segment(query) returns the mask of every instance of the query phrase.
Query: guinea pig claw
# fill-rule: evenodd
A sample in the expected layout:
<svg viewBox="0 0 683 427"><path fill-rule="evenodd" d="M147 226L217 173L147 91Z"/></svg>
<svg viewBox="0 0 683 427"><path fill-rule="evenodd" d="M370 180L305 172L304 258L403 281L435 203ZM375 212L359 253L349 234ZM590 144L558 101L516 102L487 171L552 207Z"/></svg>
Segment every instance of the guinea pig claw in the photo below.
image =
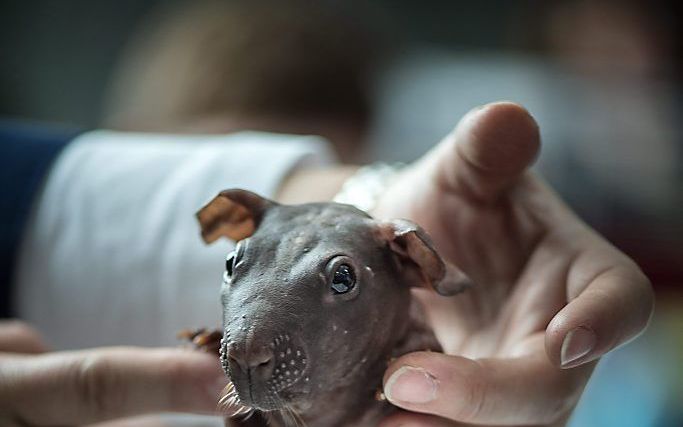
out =
<svg viewBox="0 0 683 427"><path fill-rule="evenodd" d="M205 328L199 328L195 329L183 329L177 333L177 338L183 341L187 341L194 349L217 355L220 348L220 344L223 334L217 329L212 330Z"/></svg>

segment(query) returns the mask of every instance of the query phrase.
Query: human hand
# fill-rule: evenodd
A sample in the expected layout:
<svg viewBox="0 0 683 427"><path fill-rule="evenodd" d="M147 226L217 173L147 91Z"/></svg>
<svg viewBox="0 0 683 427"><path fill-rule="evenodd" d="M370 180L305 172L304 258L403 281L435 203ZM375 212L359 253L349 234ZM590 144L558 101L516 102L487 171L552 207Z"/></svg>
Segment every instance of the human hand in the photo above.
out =
<svg viewBox="0 0 683 427"><path fill-rule="evenodd" d="M0 426L28 426L79 425L157 412L183 412L212 413L216 411L219 393L227 382L216 357L200 352L178 349L107 348L67 352L48 352L38 333L23 323L1 321L0 326Z"/></svg>
<svg viewBox="0 0 683 427"><path fill-rule="evenodd" d="M540 179L528 170L539 149L539 131L534 119L520 106L510 103L494 103L472 111L461 120L454 132L422 159L403 172L381 200L373 214L381 218L409 218L428 230L442 255L472 278L476 286L458 297L445 298L416 289L415 294L424 303L428 317L445 353L412 353L399 358L390 365L384 377L385 394L392 403L407 410L384 420L383 425L451 426L468 424L507 425L562 425L567 421L592 371L596 359L640 333L648 323L654 305L651 285L636 264L579 220Z"/></svg>

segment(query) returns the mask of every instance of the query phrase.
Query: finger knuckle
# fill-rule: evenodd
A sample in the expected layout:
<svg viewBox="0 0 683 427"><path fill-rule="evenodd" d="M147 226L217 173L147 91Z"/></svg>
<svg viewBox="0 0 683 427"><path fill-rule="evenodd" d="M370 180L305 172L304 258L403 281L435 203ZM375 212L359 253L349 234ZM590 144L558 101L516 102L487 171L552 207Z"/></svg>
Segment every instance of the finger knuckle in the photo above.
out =
<svg viewBox="0 0 683 427"><path fill-rule="evenodd" d="M454 415L457 420L465 422L469 422L477 420L483 411L486 403L487 387L487 383L482 375L484 371L478 361L474 361L476 369L468 374L461 379L464 392L459 405L454 405L456 413Z"/></svg>
<svg viewBox="0 0 683 427"><path fill-rule="evenodd" d="M540 420L546 425L556 425L566 418L567 416L576 406L580 393L572 392L563 397L562 397L549 401L545 408L545 411L540 414Z"/></svg>
<svg viewBox="0 0 683 427"><path fill-rule="evenodd" d="M539 396L537 405L534 406L535 415L534 422L544 425L556 425L570 413L576 405L579 393L575 391L566 390L561 392L556 393L552 396Z"/></svg>
<svg viewBox="0 0 683 427"><path fill-rule="evenodd" d="M640 315L638 328L644 329L648 324L651 319L654 310L655 300L654 290L650 281L642 271L638 270L639 275L636 280L636 282L640 292L636 300L640 302L640 306L641 310L639 310Z"/></svg>
<svg viewBox="0 0 683 427"><path fill-rule="evenodd" d="M570 371L563 371L560 378L557 382L556 387L557 392L554 394L549 393L544 399L544 403L541 407L541 415L539 419L545 425L557 425L563 421L572 411L576 406L581 396L588 378L591 368L583 366Z"/></svg>
<svg viewBox="0 0 683 427"><path fill-rule="evenodd" d="M107 418L118 414L123 406L124 398L121 388L118 376L111 372L112 364L107 358L100 355L90 355L79 361L74 368L75 370L75 388L77 397L86 411L90 412L93 417L102 418Z"/></svg>

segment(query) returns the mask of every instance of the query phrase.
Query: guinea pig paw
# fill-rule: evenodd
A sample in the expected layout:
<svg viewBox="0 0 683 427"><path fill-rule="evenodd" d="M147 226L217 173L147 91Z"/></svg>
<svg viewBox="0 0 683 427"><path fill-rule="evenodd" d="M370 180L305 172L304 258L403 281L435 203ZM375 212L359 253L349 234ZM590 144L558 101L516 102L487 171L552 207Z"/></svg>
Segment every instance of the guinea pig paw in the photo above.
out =
<svg viewBox="0 0 683 427"><path fill-rule="evenodd" d="M195 329L183 329L177 333L177 339L188 342L192 348L212 354L218 354L220 347L221 340L223 336L222 332L216 329L199 328Z"/></svg>

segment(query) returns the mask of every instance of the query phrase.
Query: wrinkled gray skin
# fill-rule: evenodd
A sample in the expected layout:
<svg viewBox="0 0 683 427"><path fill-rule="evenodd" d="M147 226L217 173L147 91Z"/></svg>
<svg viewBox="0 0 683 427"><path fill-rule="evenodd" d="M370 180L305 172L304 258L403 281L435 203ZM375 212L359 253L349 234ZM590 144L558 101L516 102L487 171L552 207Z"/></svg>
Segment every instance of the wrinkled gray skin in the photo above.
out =
<svg viewBox="0 0 683 427"><path fill-rule="evenodd" d="M228 190L223 192L198 214L205 240L209 242L223 236L238 240L232 263L232 275L226 273L221 291L223 310L223 366L238 392L240 403L258 410L247 420L226 419L226 426L296 425L290 412L294 412L310 427L374 425L393 410L392 406L375 398L389 359L416 350L441 350L434 336L422 321L419 307L411 301L410 286L429 286L444 294L459 292L467 283L463 276L447 275L446 267L432 247L426 234L415 225L406 221L380 223L354 207L330 202L290 206L280 205L243 190ZM356 283L348 292L338 293L332 287L334 272L343 264L350 266Z"/></svg>

